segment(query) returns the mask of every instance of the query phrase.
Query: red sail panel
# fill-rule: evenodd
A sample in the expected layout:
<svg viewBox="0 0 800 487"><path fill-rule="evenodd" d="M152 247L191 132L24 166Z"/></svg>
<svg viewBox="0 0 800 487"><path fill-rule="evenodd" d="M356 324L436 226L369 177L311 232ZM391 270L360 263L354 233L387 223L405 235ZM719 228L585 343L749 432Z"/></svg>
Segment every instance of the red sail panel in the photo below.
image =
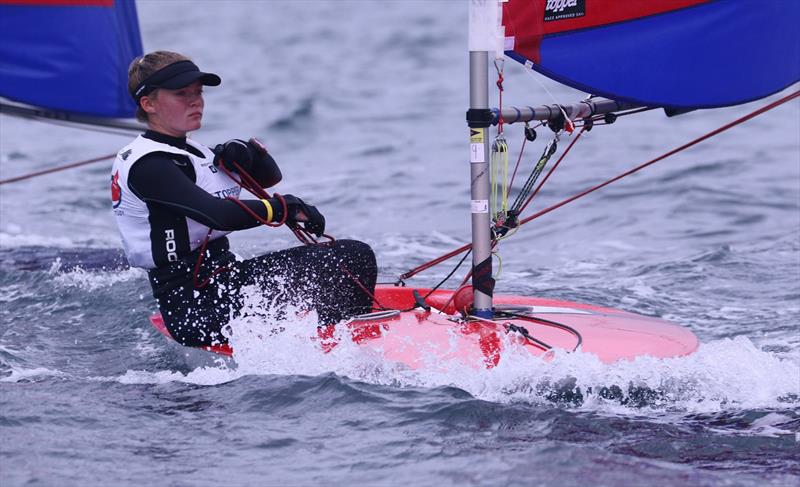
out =
<svg viewBox="0 0 800 487"><path fill-rule="evenodd" d="M511 0L504 5L503 15L506 37L506 55L550 78L584 92L634 104L665 107L682 110L720 107L741 104L771 95L800 80L800 30L796 27L800 14L800 0L529 0Z"/></svg>
<svg viewBox="0 0 800 487"><path fill-rule="evenodd" d="M540 63L540 53L539 49L542 38L546 35L596 27L627 21L672 11L705 3L711 0L528 0L511 0L503 4L503 22L506 38L513 37L515 41L512 50L536 63Z"/></svg>

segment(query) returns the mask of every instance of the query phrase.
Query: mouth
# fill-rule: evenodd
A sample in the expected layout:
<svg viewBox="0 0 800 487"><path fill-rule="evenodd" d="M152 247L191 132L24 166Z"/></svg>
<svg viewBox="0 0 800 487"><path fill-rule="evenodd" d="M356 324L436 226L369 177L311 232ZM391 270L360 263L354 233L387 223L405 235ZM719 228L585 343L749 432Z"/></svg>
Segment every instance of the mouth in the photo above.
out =
<svg viewBox="0 0 800 487"><path fill-rule="evenodd" d="M202 118L202 112L194 112L188 115L190 116L188 117L192 118L196 117L198 118Z"/></svg>

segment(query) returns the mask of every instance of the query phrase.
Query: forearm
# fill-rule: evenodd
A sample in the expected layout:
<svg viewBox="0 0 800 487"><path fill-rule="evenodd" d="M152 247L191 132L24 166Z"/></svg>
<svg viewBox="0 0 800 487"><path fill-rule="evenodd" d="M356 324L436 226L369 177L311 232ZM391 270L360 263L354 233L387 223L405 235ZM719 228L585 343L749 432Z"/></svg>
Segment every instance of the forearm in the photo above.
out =
<svg viewBox="0 0 800 487"><path fill-rule="evenodd" d="M235 202L230 200L211 197L209 201L191 201L191 199L166 199L148 198L144 201L163 206L174 212L192 219L215 230L230 231L241 230L255 227L262 224ZM266 219L268 213L265 206L260 200L239 200L261 219Z"/></svg>
<svg viewBox="0 0 800 487"><path fill-rule="evenodd" d="M170 158L155 154L147 156L134 164L129 173L128 185L135 195L149 204L159 205L175 213L190 218L214 229L227 231L240 230L257 226L260 222L233 201L215 197L196 185ZM245 200L241 202L260 218L267 218L266 206L259 200Z"/></svg>

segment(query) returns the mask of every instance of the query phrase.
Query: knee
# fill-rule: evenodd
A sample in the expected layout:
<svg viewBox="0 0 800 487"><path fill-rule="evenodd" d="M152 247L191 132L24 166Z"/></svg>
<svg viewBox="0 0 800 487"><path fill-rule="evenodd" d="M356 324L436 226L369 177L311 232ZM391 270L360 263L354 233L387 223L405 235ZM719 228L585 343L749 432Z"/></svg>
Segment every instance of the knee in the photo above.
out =
<svg viewBox="0 0 800 487"><path fill-rule="evenodd" d="M344 250L349 254L369 260L375 260L375 254L371 247L366 243L356 240L345 239L337 241L337 244L341 245Z"/></svg>
<svg viewBox="0 0 800 487"><path fill-rule="evenodd" d="M337 248L339 248L341 253L349 260L368 268L376 268L377 266L375 254L371 247L367 244L361 241L345 239L346 240L337 240L336 243Z"/></svg>

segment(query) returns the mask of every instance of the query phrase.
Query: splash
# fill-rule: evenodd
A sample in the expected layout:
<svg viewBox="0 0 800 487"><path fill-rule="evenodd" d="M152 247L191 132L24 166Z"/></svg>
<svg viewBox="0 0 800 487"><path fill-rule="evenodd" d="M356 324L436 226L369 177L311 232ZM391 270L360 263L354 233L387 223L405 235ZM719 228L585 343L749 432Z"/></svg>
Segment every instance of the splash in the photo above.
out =
<svg viewBox="0 0 800 487"><path fill-rule="evenodd" d="M775 408L786 407L787 403L800 403L800 366L796 360L782 359L771 353L759 349L745 336L703 344L693 355L669 359L658 359L646 356L630 361L621 361L611 364L603 364L592 355L577 353L559 353L548 363L521 355L501 363L497 370L487 373L482 398L495 401L555 401L586 409L619 410L619 406L691 413L710 413L732 409Z"/></svg>
<svg viewBox="0 0 800 487"><path fill-rule="evenodd" d="M185 374L174 371L159 371L155 372L141 371L128 371L121 376L113 379L122 384L160 384L174 382L210 386L222 384L234 381L244 375L226 366L221 361L217 366L199 367ZM102 378L96 378L99 380L109 380Z"/></svg>
<svg viewBox="0 0 800 487"><path fill-rule="evenodd" d="M498 365L491 369L454 361L446 351L429 350L425 352L423 366L415 368L389 360L380 345L360 345L353 342L346 326L337 326L333 338L338 344L331 349L317 333L318 316L297 300L287 302L287 296L263 297L253 290L245 290L244 314L230 321L223 331L235 352L233 362L221 362L211 367L199 367L186 374L175 372L128 372L118 380L125 383L155 383L176 381L206 385L227 382L248 375L294 375L315 376L332 373L368 383L393 387L457 387L479 399L501 403L553 404L574 409L629 414L631 410L691 414L750 409L784 409L800 403L800 358L797 354L781 356L759 348L747 337L728 338L704 344L691 356L667 359L646 356L605 365L593 354L556 352L544 358L534 356L502 337L504 353ZM407 343L424 349L425 343ZM459 340L452 340L451 347L457 347Z"/></svg>
<svg viewBox="0 0 800 487"><path fill-rule="evenodd" d="M318 335L318 317L315 311L307 309L303 302L285 295L265 297L252 290L245 289L243 293L246 297L243 316L232 320L224 331L234 351L234 357L239 371L245 374L318 375L332 372L364 380L369 378L374 381L381 376L385 366L393 367L344 336L345 332L339 326L331 338L323 340ZM339 343L332 349L328 350L327 343Z"/></svg>
<svg viewBox="0 0 800 487"><path fill-rule="evenodd" d="M729 409L780 408L800 402L800 357L784 358L758 348L746 336L720 340L702 345L697 352L687 357L660 359L647 356L605 365L593 354L557 352L544 360L506 342L504 356L496 368L471 367L444 359L441 353L427 353L424 367L414 369L385 359L380 348L358 345L352 342L343 327L337 327L335 337L340 345L323 354L320 340L316 336L316 315L293 307L280 313L265 311L260 316L231 321L231 339L238 371L244 374L318 375L330 372L371 383L399 387L429 387L456 386L478 398L495 402L556 403L581 409L596 410L644 409L693 413L711 413ZM258 309L274 309L271 304L252 301L249 305Z"/></svg>
<svg viewBox="0 0 800 487"><path fill-rule="evenodd" d="M102 272L90 271L78 268L65 272L61 272L61 263L59 258L50 267L49 273L54 276L54 282L65 287L76 287L82 290L89 291L94 291L100 289L109 288L118 283L141 280L145 273L143 270L131 267L126 269L112 272Z"/></svg>

